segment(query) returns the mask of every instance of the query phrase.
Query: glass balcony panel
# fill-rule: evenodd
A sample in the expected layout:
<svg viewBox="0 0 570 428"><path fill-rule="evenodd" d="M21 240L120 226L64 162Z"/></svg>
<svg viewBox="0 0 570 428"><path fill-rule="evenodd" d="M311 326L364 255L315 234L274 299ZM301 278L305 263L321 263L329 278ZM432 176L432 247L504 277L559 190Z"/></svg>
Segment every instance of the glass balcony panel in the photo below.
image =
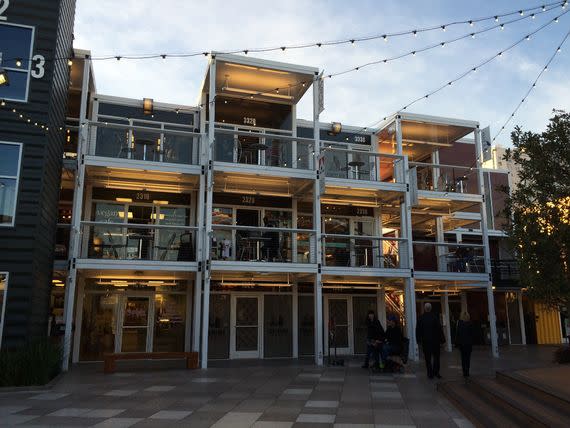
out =
<svg viewBox="0 0 570 428"><path fill-rule="evenodd" d="M71 230L71 224L58 224L56 231L55 254L55 260L67 260L69 253L70 234Z"/></svg>
<svg viewBox="0 0 570 428"><path fill-rule="evenodd" d="M382 154L345 149L338 146L331 145L324 142L325 160L325 173L327 177L353 180L390 182L403 183L404 181L402 157L395 155Z"/></svg>
<svg viewBox="0 0 570 428"><path fill-rule="evenodd" d="M316 245L315 232L308 230L292 229L285 227L264 227L234 226L219 224L213 226L213 234L215 238L212 242L212 250L214 259L220 260L243 261L247 262L256 261L261 261L279 263L315 263Z"/></svg>
<svg viewBox="0 0 570 428"><path fill-rule="evenodd" d="M130 125L128 121L122 121L114 119L104 124L89 125L89 153L96 156L158 162L194 165L199 163L199 150L200 138L189 128L176 127L166 124L148 124Z"/></svg>
<svg viewBox="0 0 570 428"><path fill-rule="evenodd" d="M292 139L291 132L286 132L279 130L254 130L232 129L226 126L218 126L215 135L214 157L215 161L274 167L304 169L312 169L314 165L314 145L309 141L297 141Z"/></svg>
<svg viewBox="0 0 570 428"><path fill-rule="evenodd" d="M477 173L477 169L473 168L458 166L441 166L429 164L411 162L410 167L417 166L417 176L418 190L424 190L451 193L479 194L479 189Z"/></svg>
<svg viewBox="0 0 570 428"><path fill-rule="evenodd" d="M414 262L416 270L422 271L445 272L470 273L486 273L485 265L483 245L474 244L441 243L433 242L413 242L414 254Z"/></svg>
<svg viewBox="0 0 570 428"><path fill-rule="evenodd" d="M83 246L82 257L96 259L131 260L176 261L186 262L195 260L195 238L197 228L186 226L169 226L149 225L85 222L82 225Z"/></svg>
<svg viewBox="0 0 570 428"><path fill-rule="evenodd" d="M363 268L390 268L395 269L407 267L407 258L404 250L406 247L406 240L401 238L381 238L370 236L360 236L352 235L348 236L328 234L324 236L323 241L324 266Z"/></svg>

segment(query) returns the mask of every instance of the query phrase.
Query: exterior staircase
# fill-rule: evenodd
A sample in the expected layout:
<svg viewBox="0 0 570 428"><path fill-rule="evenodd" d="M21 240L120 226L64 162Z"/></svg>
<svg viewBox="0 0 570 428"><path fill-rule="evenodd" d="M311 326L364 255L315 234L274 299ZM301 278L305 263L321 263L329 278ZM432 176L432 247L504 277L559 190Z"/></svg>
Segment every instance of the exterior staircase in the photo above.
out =
<svg viewBox="0 0 570 428"><path fill-rule="evenodd" d="M551 390L544 386L529 381L515 372L497 372L495 378L473 378L466 381L455 381L438 383L438 390L477 427L570 427L570 397Z"/></svg>

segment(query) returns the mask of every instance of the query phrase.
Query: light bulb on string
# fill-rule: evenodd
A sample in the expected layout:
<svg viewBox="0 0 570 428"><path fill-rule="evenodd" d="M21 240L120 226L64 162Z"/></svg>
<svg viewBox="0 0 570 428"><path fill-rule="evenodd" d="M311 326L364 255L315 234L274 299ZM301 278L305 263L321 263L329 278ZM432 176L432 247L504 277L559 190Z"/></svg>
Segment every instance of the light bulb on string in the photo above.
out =
<svg viewBox="0 0 570 428"><path fill-rule="evenodd" d="M387 43L388 39L387 35L383 35L382 37L385 43L386 41Z"/></svg>
<svg viewBox="0 0 570 428"><path fill-rule="evenodd" d="M498 22L499 21L499 17L497 16L494 17L495 22Z"/></svg>
<svg viewBox="0 0 570 428"><path fill-rule="evenodd" d="M468 22L471 27L475 26L474 25L474 22L471 20L468 21Z"/></svg>
<svg viewBox="0 0 570 428"><path fill-rule="evenodd" d="M504 24L501 24L500 27L501 30L504 30Z"/></svg>
<svg viewBox="0 0 570 428"><path fill-rule="evenodd" d="M413 34L414 37L417 37L417 30L413 30L412 34Z"/></svg>
<svg viewBox="0 0 570 428"><path fill-rule="evenodd" d="M442 25L441 28L445 33L446 30L446 26L444 25Z"/></svg>

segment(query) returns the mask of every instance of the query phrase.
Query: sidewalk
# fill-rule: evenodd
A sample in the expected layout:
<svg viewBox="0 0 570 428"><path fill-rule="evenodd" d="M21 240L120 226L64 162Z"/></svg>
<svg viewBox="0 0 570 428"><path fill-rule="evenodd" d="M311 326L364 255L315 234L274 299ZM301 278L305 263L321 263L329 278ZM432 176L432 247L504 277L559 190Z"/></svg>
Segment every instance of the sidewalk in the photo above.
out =
<svg viewBox="0 0 570 428"><path fill-rule="evenodd" d="M435 391L436 383L427 379L422 364L410 364L409 371L403 375L375 374L360 368L361 360L354 359L346 361L346 367L315 367L307 361L260 361L218 362L206 370L157 369L129 370L111 375L103 375L100 364L85 364L76 366L49 391L39 392L0 393L0 425L27 426L168 427L176 426L215 427L367 427L409 426L428 427L469 427L470 423ZM550 365L552 347L521 347L501 348L502 356L498 361L490 358L488 349L474 350L472 375L490 375L497 369L531 368ZM444 379L461 378L459 352L442 353L442 373Z"/></svg>

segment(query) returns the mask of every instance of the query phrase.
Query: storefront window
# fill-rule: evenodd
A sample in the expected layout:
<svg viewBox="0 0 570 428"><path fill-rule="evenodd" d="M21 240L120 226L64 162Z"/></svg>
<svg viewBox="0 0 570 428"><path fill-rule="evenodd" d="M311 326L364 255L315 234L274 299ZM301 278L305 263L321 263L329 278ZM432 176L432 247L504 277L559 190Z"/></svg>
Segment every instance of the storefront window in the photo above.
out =
<svg viewBox="0 0 570 428"><path fill-rule="evenodd" d="M86 294L83 304L83 313L81 333L80 359L84 361L103 360L103 353L109 353L114 352L115 347L116 325L116 320L118 301L118 295L114 294Z"/></svg>
<svg viewBox="0 0 570 428"><path fill-rule="evenodd" d="M181 294L156 294L154 298L155 308L154 331L153 352L175 352L184 350L185 336L185 326L186 296Z"/></svg>
<svg viewBox="0 0 570 428"><path fill-rule="evenodd" d="M234 249L232 247L232 231L228 229L214 229L211 246L212 258L215 260L231 260L235 259ZM212 211L212 225L233 225L233 208L214 207Z"/></svg>

